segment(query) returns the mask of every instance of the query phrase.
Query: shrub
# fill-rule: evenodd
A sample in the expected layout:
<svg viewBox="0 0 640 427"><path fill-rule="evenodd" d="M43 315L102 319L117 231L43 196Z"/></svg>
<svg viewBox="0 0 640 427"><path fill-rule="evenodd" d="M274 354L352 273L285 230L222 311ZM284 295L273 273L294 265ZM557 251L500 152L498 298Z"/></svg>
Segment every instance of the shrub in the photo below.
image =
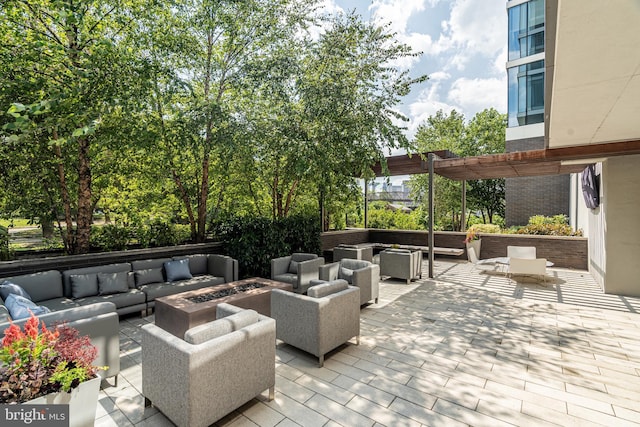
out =
<svg viewBox="0 0 640 427"><path fill-rule="evenodd" d="M574 231L568 223L568 218L564 215L557 215L550 217L546 217L541 215L531 216L527 225L518 229L515 233L520 234L543 235L566 236L582 236L582 231L578 230Z"/></svg>
<svg viewBox="0 0 640 427"><path fill-rule="evenodd" d="M149 247L172 246L189 241L191 237L190 228L188 225L177 225L169 221L157 219L149 223L136 225L133 230L133 234L141 246L145 248Z"/></svg>
<svg viewBox="0 0 640 427"><path fill-rule="evenodd" d="M91 234L91 245L97 247L104 251L108 251L125 250L129 242L132 234L129 228L127 227L112 224L108 224L98 227L96 226L92 227Z"/></svg>
<svg viewBox="0 0 640 427"><path fill-rule="evenodd" d="M472 225L468 229L468 231L473 231L480 234L500 233L501 229L499 225L493 224L487 224L480 223Z"/></svg>
<svg viewBox="0 0 640 427"><path fill-rule="evenodd" d="M242 270L239 274L243 277L255 276L270 277L270 260L277 257L289 255L294 252L320 253L320 225L316 216L294 216L275 220L260 217L254 218L233 218L216 224L214 228L218 236L224 244L228 255L238 260Z"/></svg>

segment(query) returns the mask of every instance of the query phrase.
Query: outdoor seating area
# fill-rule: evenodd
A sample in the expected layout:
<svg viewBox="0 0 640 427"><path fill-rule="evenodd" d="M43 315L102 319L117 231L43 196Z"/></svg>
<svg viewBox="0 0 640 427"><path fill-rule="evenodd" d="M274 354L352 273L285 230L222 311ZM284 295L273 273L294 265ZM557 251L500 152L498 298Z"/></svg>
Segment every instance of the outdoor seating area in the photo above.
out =
<svg viewBox="0 0 640 427"><path fill-rule="evenodd" d="M640 357L637 352L640 335L640 299L603 294L589 272L549 267L546 286L476 269L472 263L456 260L436 259L434 279L422 278L407 285L405 281L392 278L381 280L378 304L365 305L360 311L360 345L355 336L324 355L324 367L319 367L316 355L281 340L277 340L275 360L275 396L271 401L267 389L215 423L222 426L427 425L640 425ZM101 391L95 426L171 426L171 422L153 406L145 406L142 391L142 327L154 321L154 316L141 317L131 315L120 320L121 378L116 387L106 385Z"/></svg>

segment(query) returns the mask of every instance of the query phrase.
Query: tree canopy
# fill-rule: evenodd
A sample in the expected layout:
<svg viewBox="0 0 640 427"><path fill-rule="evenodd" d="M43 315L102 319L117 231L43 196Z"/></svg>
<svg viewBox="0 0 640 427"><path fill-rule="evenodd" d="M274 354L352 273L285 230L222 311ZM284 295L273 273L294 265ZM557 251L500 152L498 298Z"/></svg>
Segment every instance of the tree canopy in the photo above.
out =
<svg viewBox="0 0 640 427"><path fill-rule="evenodd" d="M416 148L421 152L441 150L449 150L460 156L472 156L505 152L506 116L493 108L480 111L467 124L463 115L453 109L448 115L441 110L418 127L415 139ZM467 191L468 201L467 208L473 212L480 212L484 222L492 223L495 214L504 216L505 196L504 179L471 180ZM436 221L445 227L454 230L461 230L461 183L438 176L435 176L435 197ZM428 175L412 176L410 184L414 195L418 200L426 200L428 181Z"/></svg>
<svg viewBox="0 0 640 427"><path fill-rule="evenodd" d="M408 120L394 108L425 76L414 77L390 65L405 57L419 54L397 40L388 27L366 22L353 13L328 16L318 13L319 1L287 0L222 0L174 1L108 0L104 1L4 0L0 9L0 112L0 155L2 216L16 211L45 225L56 224L62 232L68 253L87 253L93 214L98 209L113 221L136 225L162 220L189 223L193 241L203 241L212 222L231 215L260 215L274 218L317 210L318 204L347 203L356 188L356 177L371 175L370 167L391 149L412 147L399 123Z"/></svg>

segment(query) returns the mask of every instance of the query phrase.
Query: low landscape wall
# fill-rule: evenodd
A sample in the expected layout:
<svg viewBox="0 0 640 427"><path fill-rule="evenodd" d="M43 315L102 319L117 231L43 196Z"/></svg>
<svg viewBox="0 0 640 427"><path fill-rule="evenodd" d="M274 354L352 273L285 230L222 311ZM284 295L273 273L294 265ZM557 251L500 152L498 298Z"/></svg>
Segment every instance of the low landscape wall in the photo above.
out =
<svg viewBox="0 0 640 427"><path fill-rule="evenodd" d="M538 258L545 258L558 267L588 270L588 239L583 237L549 236L513 234L481 234L482 239L480 258L489 258L506 256L507 246L535 246ZM364 229L351 229L321 233L321 244L323 252L328 251L339 244L378 243L428 246L428 231L365 229ZM464 240L467 233L438 231L434 233L434 246L449 248L465 248ZM446 256L451 259L466 259L466 253L460 257Z"/></svg>
<svg viewBox="0 0 640 427"><path fill-rule="evenodd" d="M85 267L118 263L155 258L168 258L176 256L195 254L211 254L222 253L222 244L218 242L211 243L191 244L163 247L139 249L75 255L20 259L12 261L6 261L0 262L0 277L6 277L50 270L65 270Z"/></svg>

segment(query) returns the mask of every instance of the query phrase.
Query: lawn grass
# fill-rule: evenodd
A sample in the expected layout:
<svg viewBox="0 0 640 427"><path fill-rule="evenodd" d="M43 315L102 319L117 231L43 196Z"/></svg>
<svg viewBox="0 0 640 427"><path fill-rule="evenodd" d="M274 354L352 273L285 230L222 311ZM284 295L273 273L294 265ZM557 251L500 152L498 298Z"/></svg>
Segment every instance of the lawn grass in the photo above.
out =
<svg viewBox="0 0 640 427"><path fill-rule="evenodd" d="M37 227L37 225L29 222L31 221L25 218L13 218L11 219L0 219L0 225L6 227Z"/></svg>

